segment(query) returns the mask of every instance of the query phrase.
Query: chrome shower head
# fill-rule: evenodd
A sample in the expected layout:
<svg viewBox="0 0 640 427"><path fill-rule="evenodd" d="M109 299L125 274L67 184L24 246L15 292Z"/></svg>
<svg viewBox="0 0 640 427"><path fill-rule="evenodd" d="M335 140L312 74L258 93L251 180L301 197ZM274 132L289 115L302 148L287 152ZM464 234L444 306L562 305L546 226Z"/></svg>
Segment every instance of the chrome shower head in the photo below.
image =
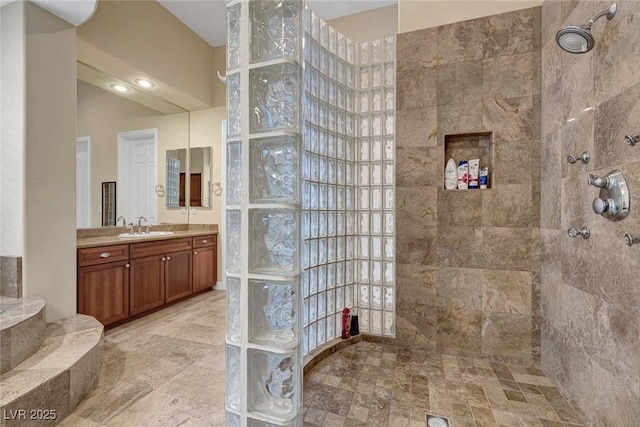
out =
<svg viewBox="0 0 640 427"><path fill-rule="evenodd" d="M594 40L589 28L585 28L578 26L569 26L561 29L556 35L556 40L559 46L564 50L570 53L585 53L591 50L594 45Z"/></svg>
<svg viewBox="0 0 640 427"><path fill-rule="evenodd" d="M611 20L615 16L617 9L616 3L613 3L610 8L599 13L584 26L568 26L559 30L556 35L556 42L562 49L570 53L579 54L589 52L595 45L594 39L591 33L591 28L594 22L606 14L607 20Z"/></svg>

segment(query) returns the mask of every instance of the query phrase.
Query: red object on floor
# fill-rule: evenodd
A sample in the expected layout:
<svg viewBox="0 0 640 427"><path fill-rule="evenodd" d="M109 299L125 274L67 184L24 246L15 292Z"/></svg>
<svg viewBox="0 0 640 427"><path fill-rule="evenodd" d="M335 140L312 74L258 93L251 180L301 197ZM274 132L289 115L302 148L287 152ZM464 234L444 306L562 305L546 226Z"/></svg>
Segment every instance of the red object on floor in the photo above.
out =
<svg viewBox="0 0 640 427"><path fill-rule="evenodd" d="M346 339L350 337L350 312L349 308L344 308L342 312L342 333L341 337L342 339Z"/></svg>

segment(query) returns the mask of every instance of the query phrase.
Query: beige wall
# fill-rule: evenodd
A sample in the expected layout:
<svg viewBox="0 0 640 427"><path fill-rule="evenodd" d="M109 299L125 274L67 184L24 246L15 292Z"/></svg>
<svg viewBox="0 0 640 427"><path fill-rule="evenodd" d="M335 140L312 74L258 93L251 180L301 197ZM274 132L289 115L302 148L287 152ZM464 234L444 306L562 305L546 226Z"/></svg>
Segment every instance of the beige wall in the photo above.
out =
<svg viewBox="0 0 640 427"><path fill-rule="evenodd" d="M222 177L224 172L221 168L221 159L223 155L222 126L222 122L226 117L226 105L220 107L204 110L190 112L190 147L212 147L213 165L212 182L222 182ZM190 215L190 223L197 224L221 224L222 216L222 198L226 196L226 188L223 188L223 192L221 196L211 195L211 209L206 209L196 208L196 216ZM225 230L220 229L220 233L218 245L218 260L221 260L222 239L225 235ZM219 261L218 276L218 282L222 281L222 269Z"/></svg>
<svg viewBox="0 0 640 427"><path fill-rule="evenodd" d="M398 32L402 33L478 18L542 5L542 0L436 0L417 1L413 0L398 0Z"/></svg>
<svg viewBox="0 0 640 427"><path fill-rule="evenodd" d="M355 42L365 41L397 34L398 32L398 9L397 5L393 5L335 19L328 21L328 24Z"/></svg>
<svg viewBox="0 0 640 427"><path fill-rule="evenodd" d="M224 88L218 85L214 88L214 77L217 81L214 49L154 0L133 1L104 0L99 2L96 13L88 22L78 27L78 59L101 70L116 76L127 82L132 82L135 78L148 77L158 84L154 91L162 97L188 110L202 109L212 107L214 98L219 102L221 89L224 97Z"/></svg>
<svg viewBox="0 0 640 427"><path fill-rule="evenodd" d="M47 301L47 321L76 314L76 269L75 138L76 116L76 28L31 3L25 3L26 19L26 112L24 126L25 135L24 214L24 236L23 283L25 296L40 295Z"/></svg>
<svg viewBox="0 0 640 427"><path fill-rule="evenodd" d="M117 133L122 132L158 128L158 184L166 183L165 156L166 150L183 148L187 150L189 142L189 118L187 112L175 114L165 115L119 96L78 80L78 113L77 136L89 136L91 140L91 214L91 227L101 227L101 216L99 209L101 202L101 182L106 181L117 181ZM157 197L158 223L188 223L188 215L182 215L180 209L166 209L166 198ZM135 222L133 218L126 218L128 222Z"/></svg>
<svg viewBox="0 0 640 427"><path fill-rule="evenodd" d="M22 256L24 251L24 206L23 202L24 190L24 159L25 101L24 97L25 83L25 35L24 2L15 2L0 8L0 41L1 49L0 78L1 120L0 169L0 256Z"/></svg>

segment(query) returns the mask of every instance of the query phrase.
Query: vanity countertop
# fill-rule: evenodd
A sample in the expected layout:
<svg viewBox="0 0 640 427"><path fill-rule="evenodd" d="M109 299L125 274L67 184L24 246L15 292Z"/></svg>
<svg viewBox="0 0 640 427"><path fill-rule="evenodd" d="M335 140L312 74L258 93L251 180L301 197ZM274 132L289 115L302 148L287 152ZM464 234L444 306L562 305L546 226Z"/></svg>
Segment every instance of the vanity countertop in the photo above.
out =
<svg viewBox="0 0 640 427"><path fill-rule="evenodd" d="M100 233L79 233L83 230L79 230L77 241L77 249L122 244L129 244L143 242L184 238L185 237L194 237L219 233L216 225L211 227L201 227L186 229L169 229L175 234L168 235L149 237L121 238L116 235L105 235L99 236L91 235ZM127 232L125 227L114 227L113 229L118 231L118 234ZM161 228L155 226L153 230L158 230Z"/></svg>

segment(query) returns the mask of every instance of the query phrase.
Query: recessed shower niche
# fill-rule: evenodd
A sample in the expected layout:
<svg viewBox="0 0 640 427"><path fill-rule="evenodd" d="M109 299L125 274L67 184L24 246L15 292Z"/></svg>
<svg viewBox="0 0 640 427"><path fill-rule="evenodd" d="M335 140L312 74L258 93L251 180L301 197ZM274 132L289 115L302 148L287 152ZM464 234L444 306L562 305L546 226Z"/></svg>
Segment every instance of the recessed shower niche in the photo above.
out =
<svg viewBox="0 0 640 427"><path fill-rule="evenodd" d="M493 160L494 155L493 138L493 132L479 132L477 133L453 134L444 136L444 158L442 162L440 187L444 189L444 170L449 159L453 159L458 167L461 160L479 159L479 168L488 167L488 176L487 189L493 186Z"/></svg>

